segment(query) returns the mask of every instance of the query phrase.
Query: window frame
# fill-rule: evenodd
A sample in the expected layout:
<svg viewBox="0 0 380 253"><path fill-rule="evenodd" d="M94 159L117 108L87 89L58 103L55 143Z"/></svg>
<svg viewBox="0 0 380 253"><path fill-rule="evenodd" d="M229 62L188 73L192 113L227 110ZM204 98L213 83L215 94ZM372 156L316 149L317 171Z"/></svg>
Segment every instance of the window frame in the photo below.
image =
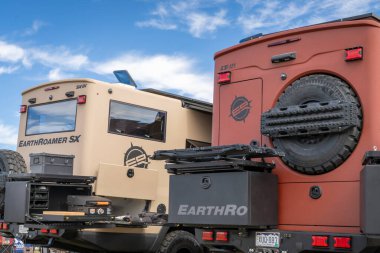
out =
<svg viewBox="0 0 380 253"><path fill-rule="evenodd" d="M109 107L108 122L108 126L107 133L112 134L118 135L131 137L140 139L144 139L146 140L159 142L166 143L166 135L167 127L168 115L167 111L165 111L153 108L143 106L134 104L111 99L109 102ZM124 105L128 105L134 107L160 112L165 114L164 131L162 140L150 138L145 137L141 136L134 135L123 133L114 132L110 131L111 119L111 106L112 102L118 103Z"/></svg>
<svg viewBox="0 0 380 253"><path fill-rule="evenodd" d="M72 98L68 99L60 100L57 101L49 102L38 104L28 106L28 109L26 114L25 131L25 136L31 136L40 135L53 134L71 132L75 132L77 127L78 106L77 102L76 104L75 117L75 126L73 130L65 131L60 131L44 133L28 134L27 135L29 116L29 109L35 107L40 106L47 105L74 100L76 101L78 99L76 98Z"/></svg>

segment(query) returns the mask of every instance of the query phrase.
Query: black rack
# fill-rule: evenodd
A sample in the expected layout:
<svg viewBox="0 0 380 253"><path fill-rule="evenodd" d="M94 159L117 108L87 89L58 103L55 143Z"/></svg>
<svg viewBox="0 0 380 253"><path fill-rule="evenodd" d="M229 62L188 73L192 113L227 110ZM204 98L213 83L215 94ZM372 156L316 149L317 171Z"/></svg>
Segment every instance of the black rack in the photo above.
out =
<svg viewBox="0 0 380 253"><path fill-rule="evenodd" d="M63 183L84 184L91 184L95 182L96 178L97 177L87 176L83 176L63 175L51 174L29 173L22 173L20 174L9 174L7 178L8 181L20 181L41 182Z"/></svg>
<svg viewBox="0 0 380 253"><path fill-rule="evenodd" d="M152 157L155 160L166 160L167 163L165 167L170 174L196 173L230 171L266 171L270 172L276 165L272 162L266 162L263 158L274 157L279 157L284 156L284 153L271 148L257 146L255 142L250 145L239 144L231 145L217 146L203 147L184 149L164 150L156 151Z"/></svg>

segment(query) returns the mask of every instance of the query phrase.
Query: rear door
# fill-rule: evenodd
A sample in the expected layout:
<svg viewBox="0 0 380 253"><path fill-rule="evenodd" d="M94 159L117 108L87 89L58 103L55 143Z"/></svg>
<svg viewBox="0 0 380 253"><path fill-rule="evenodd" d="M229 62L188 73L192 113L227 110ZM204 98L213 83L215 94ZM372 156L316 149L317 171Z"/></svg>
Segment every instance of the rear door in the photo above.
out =
<svg viewBox="0 0 380 253"><path fill-rule="evenodd" d="M253 79L240 82L222 85L220 87L220 93L219 101L221 101L219 114L219 145L234 144L248 144L253 140L261 142L260 120L262 111L262 79Z"/></svg>

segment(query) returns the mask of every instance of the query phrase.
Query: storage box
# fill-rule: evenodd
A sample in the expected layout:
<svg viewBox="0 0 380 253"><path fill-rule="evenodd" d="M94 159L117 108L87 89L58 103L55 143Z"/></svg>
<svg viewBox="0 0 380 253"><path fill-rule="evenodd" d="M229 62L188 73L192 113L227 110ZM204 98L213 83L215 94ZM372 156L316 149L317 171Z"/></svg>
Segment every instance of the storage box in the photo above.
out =
<svg viewBox="0 0 380 253"><path fill-rule="evenodd" d="M11 181L6 183L5 204L4 221L9 222L24 223L30 221L34 221L34 216L40 216L46 211L65 211L69 210L67 199L67 195L83 195L90 196L92 192L92 188L91 185L80 183L67 183L45 182L33 182L32 180L39 180L32 173L31 176L30 181ZM59 182L59 178L57 178L57 182Z"/></svg>
<svg viewBox="0 0 380 253"><path fill-rule="evenodd" d="M268 173L245 171L240 171L236 172L225 172L171 175L170 180L169 211L169 223L174 223L190 225L232 226L261 227L276 227L278 223L278 180L276 175Z"/></svg>
<svg viewBox="0 0 380 253"><path fill-rule="evenodd" d="M30 168L32 173L50 174L59 175L73 175L73 164L75 156L73 155L63 155L43 153L34 153L30 155Z"/></svg>

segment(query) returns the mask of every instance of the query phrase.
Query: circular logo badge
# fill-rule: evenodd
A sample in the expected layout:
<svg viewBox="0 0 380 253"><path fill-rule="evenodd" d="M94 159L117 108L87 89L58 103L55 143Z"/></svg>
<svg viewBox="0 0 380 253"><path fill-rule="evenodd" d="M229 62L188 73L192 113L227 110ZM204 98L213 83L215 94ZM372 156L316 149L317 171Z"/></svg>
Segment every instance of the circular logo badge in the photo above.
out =
<svg viewBox="0 0 380 253"><path fill-rule="evenodd" d="M230 115L235 121L245 121L246 117L249 115L251 107L250 103L252 103L246 97L240 96L241 97L236 97L232 103L230 110L231 110Z"/></svg>
<svg viewBox="0 0 380 253"><path fill-rule="evenodd" d="M131 143L131 147L126 151L124 159L124 165L131 168L147 168L149 163L148 161L148 157L146 153L142 147L134 146Z"/></svg>

